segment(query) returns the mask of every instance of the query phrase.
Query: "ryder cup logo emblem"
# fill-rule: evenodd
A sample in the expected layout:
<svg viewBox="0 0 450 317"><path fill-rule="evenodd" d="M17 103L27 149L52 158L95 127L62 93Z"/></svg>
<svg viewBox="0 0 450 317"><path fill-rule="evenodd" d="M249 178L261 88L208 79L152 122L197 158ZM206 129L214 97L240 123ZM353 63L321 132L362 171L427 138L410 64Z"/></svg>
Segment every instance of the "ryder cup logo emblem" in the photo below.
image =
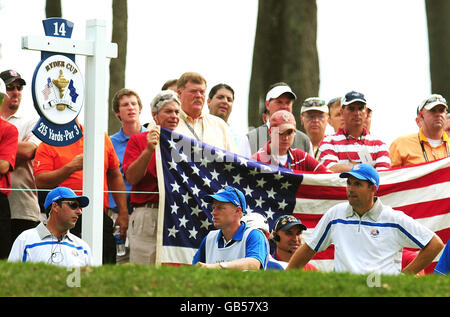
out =
<svg viewBox="0 0 450 317"><path fill-rule="evenodd" d="M36 98L36 105L41 115L54 124L63 125L72 121L77 117L82 108L84 96L84 87L82 75L76 64L70 59L62 55L52 55L41 62L35 74L34 88L34 94Z"/></svg>

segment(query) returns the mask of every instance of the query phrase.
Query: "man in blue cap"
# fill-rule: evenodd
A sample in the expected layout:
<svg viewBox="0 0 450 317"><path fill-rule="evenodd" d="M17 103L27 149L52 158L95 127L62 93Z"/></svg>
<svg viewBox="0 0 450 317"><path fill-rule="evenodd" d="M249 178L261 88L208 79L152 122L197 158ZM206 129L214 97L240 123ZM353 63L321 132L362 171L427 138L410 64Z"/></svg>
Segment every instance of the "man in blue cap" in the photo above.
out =
<svg viewBox="0 0 450 317"><path fill-rule="evenodd" d="M348 172L341 173L340 178L347 178L347 186L346 190L348 202L338 204L327 211L316 226L312 234L305 239L305 243L296 251L289 262L288 269L303 267L316 253L324 250L331 244L335 245L334 264L334 270L340 272L348 272L360 274L376 273L381 274L394 274L405 273L416 274L428 266L442 249L444 245L441 240L435 233L401 211L382 204L381 199L375 196L380 183L378 172L369 164L357 164ZM421 249L415 259L402 269L402 250L405 247Z"/></svg>
<svg viewBox="0 0 450 317"><path fill-rule="evenodd" d="M262 232L255 228L251 228L241 221L242 215L246 213L246 202L245 197L239 189L229 186L212 195L207 195L208 199L213 199L213 205L212 218L214 226L219 229L210 232L203 240L197 252L194 256L192 263L206 268L229 269L239 269L243 270L256 269L265 269L268 258L268 252L265 238Z"/></svg>
<svg viewBox="0 0 450 317"><path fill-rule="evenodd" d="M43 262L62 266L73 267L77 267L91 265L91 251L89 245L84 241L69 232L75 225L82 212L81 208L88 206L89 202L88 197L76 195L70 188L64 187L57 187L50 192L47 196L44 205L46 211L49 215L48 223L45 226L42 222L34 228L23 231L14 242L8 261L15 262Z"/></svg>

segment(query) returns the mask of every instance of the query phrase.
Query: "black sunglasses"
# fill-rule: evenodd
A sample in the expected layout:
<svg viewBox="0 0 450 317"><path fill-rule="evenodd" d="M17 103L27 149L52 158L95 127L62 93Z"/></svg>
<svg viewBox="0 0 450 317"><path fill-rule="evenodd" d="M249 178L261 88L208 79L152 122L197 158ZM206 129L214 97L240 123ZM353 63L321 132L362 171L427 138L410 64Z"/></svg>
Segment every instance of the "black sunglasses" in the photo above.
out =
<svg viewBox="0 0 450 317"><path fill-rule="evenodd" d="M75 209L81 208L79 202L77 201L72 201L62 200L61 203L65 202L72 210L77 210Z"/></svg>
<svg viewBox="0 0 450 317"><path fill-rule="evenodd" d="M22 91L23 87L24 86L19 84L17 85L6 85L6 90L9 91L13 91L16 87L18 91Z"/></svg>

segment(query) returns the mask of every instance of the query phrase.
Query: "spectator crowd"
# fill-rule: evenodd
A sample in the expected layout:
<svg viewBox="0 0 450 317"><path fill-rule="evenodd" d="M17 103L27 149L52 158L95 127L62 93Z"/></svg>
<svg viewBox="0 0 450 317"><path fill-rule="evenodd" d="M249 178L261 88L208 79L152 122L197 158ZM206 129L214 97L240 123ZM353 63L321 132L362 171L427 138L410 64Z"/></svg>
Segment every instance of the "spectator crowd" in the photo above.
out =
<svg viewBox="0 0 450 317"><path fill-rule="evenodd" d="M436 258L441 258L434 273L445 274L449 271L449 251L438 236L399 211L393 211L376 196L379 185L378 172L392 168L410 166L449 157L449 140L450 120L446 98L438 94L432 94L418 103L416 114L417 132L397 137L390 146L370 133L374 108L362 92L350 91L328 101L315 96L300 100L287 82L276 82L266 89L261 117L264 123L242 136L230 127L230 116L234 105L235 89L223 82L208 90L206 79L200 73L186 72L178 78L166 81L150 103L152 121L140 122L143 105L138 92L126 87L117 91L110 106L121 125L120 131L110 136L105 133L104 166L103 263L119 263L156 264L159 197L155 150L159 142L161 126L215 147L258 161L295 171L315 173L336 173L347 180L347 202L327 210L309 239L301 238L306 227L297 217L286 215L276 220L271 229L263 215L246 214L246 197L239 188L229 186L207 197L212 203L212 216L215 228L204 239L191 263L204 268L231 269L279 269L302 268L306 270L317 270L309 261L316 253L331 244L335 244L335 270L363 273L375 264L385 273L396 274L400 272L418 274ZM83 152L84 138L65 146L48 145L31 133L39 117L21 110L22 91L28 83L15 69L0 72L0 258L12 261L40 261L62 265L91 265L90 248L81 238L82 208L89 204L89 198L81 195L83 184L83 161L89 159ZM390 230L395 238L390 241L366 242L366 236L375 235L374 226L387 223L396 223ZM420 251L412 255L409 264L399 267L399 257L406 257L403 247L417 247ZM361 230L364 237L356 238L354 221L370 224ZM125 255L116 253L116 240L126 241ZM377 264L366 260L374 254L381 259ZM293 114L294 107L301 107L300 116L296 118ZM118 228L118 236L114 237L114 228ZM84 126L76 121L81 132ZM335 132L326 134L327 127Z"/></svg>

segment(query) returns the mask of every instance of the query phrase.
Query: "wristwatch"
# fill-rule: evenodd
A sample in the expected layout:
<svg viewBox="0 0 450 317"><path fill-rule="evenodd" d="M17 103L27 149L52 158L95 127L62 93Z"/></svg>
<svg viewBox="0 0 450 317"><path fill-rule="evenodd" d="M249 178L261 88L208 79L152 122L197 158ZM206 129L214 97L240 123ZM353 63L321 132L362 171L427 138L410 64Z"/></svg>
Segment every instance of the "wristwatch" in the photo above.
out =
<svg viewBox="0 0 450 317"><path fill-rule="evenodd" d="M227 269L227 263L225 262L219 262L219 265L221 269Z"/></svg>

